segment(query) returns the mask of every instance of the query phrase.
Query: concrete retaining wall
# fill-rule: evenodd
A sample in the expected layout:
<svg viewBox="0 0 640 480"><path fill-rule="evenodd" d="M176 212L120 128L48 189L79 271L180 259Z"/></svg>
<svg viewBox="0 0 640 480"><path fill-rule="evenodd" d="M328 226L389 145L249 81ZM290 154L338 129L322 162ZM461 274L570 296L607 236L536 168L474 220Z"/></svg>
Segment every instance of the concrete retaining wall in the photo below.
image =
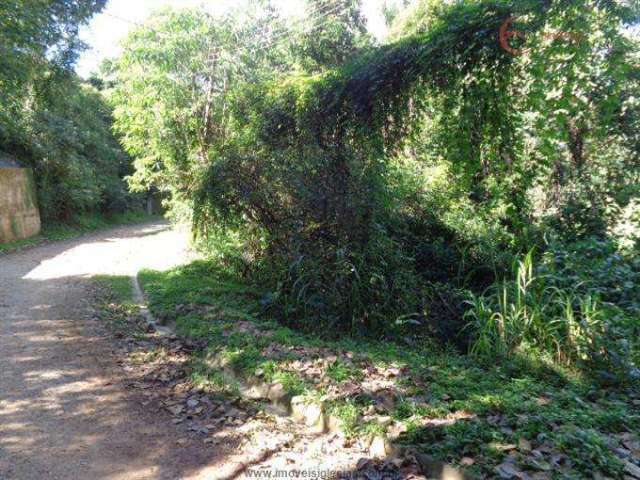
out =
<svg viewBox="0 0 640 480"><path fill-rule="evenodd" d="M20 168L0 168L0 243L6 243L36 235L40 232L41 224L37 201L36 189L31 170Z"/></svg>

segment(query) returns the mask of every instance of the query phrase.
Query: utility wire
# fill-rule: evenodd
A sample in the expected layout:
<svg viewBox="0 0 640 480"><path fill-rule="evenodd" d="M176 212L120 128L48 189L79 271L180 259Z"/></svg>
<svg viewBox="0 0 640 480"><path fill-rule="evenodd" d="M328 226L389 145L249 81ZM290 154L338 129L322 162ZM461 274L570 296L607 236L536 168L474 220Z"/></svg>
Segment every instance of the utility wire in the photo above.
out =
<svg viewBox="0 0 640 480"><path fill-rule="evenodd" d="M260 47L254 51L263 51L277 45L285 43L293 32L291 30L283 29L278 35L274 36L268 44ZM326 14L315 18L323 18L326 20L309 28L301 33L310 33L319 29L328 24L330 15L334 15L338 16L348 11L350 7L346 7L326 12ZM314 20L312 19L304 19L300 24L304 24L308 20ZM294 24L293 27L297 26L299 24Z"/></svg>
<svg viewBox="0 0 640 480"><path fill-rule="evenodd" d="M335 12L332 11L339 8L339 4L328 8L322 6L317 6L309 10L303 18L291 22L292 25L299 25L304 23L308 20L311 20L315 18L322 18ZM102 14L126 23L149 30L161 37L167 35L165 32L160 32L146 24L131 20L106 12L102 12ZM285 29L281 29L278 33L286 34L290 32ZM317 16L316 14L321 14Z"/></svg>
<svg viewBox="0 0 640 480"><path fill-rule="evenodd" d="M329 16L334 15L338 16L347 11L351 7L347 6L340 7L340 5L335 5L327 9L323 6L319 6L313 9L304 17L290 23L289 28L283 28L279 30L273 30L277 33L271 37L267 43L251 50L254 52L263 52L286 43L296 27L302 26L309 21L319 21L309 29L303 30L302 33L307 34L317 30L321 28L329 23ZM111 14L107 12L102 12L107 16L132 25L149 30L161 38L166 38L169 34L165 32L161 32L148 25L138 22L126 19L116 15ZM214 60L212 57L214 52L220 49L212 44L209 48L206 64L210 66ZM179 61L178 66L185 66L185 61Z"/></svg>
<svg viewBox="0 0 640 480"><path fill-rule="evenodd" d="M324 10L321 6L314 9L304 17L298 20L291 22L289 29L285 28L278 30L273 30L276 34L271 37L269 42L254 51L263 51L276 45L281 44L281 41L285 41L292 33L293 28L300 26L311 20L316 20L327 19L331 15L340 15L348 10L350 7L343 7L341 10L339 4ZM165 37L169 34L157 30L149 26L142 23L126 19L116 15L104 11L103 14L113 18L151 31L160 37ZM316 30L329 23L326 20L316 25L310 30ZM305 31L304 33L310 33L310 31Z"/></svg>

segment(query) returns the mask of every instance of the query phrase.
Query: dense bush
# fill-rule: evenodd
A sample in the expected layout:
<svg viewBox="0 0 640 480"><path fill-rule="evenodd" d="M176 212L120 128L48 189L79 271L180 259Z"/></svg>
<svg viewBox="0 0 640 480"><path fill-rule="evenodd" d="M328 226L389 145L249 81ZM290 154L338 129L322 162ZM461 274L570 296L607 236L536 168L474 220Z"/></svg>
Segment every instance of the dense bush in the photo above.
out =
<svg viewBox="0 0 640 480"><path fill-rule="evenodd" d="M593 237L571 244L559 244L553 241L542 257L539 269L542 274L554 276L554 286L563 289L571 288L582 294L597 295L602 301L616 305L624 310L628 315L640 317L640 260L637 249L625 253L614 241Z"/></svg>
<svg viewBox="0 0 640 480"><path fill-rule="evenodd" d="M427 334L463 344L475 339L475 350L510 353L525 343L547 350L563 361L585 360L587 352L613 352L614 348L594 346L602 339L612 339L608 325L624 325L632 314L626 292L617 294L604 273L584 290L559 283L563 276L592 274L581 266L588 253L567 247L594 237L603 242L625 238L625 249L635 248L634 207L638 194L638 110L637 41L624 34L624 26L638 18L638 12L626 4L605 0L519 2L479 0L465 3L418 2L414 10L399 17L392 42L378 47L365 43L358 14L338 15L329 29L349 38L319 51L328 39L311 46L309 35L294 35L273 49L259 50L255 39L272 39L271 25L284 26L271 10L216 19L191 12L165 12L131 35L114 69L117 124L129 152L138 157L133 183L137 188L152 185L171 193L175 204L192 216L197 234L225 240L224 259L271 291L262 302L286 323L307 329L387 335ZM522 56L503 51L496 33L510 16L528 36L521 44ZM563 273L544 272L524 261L515 280L510 280L510 263L534 247L547 253L539 268L559 268ZM464 290L477 294L470 314L476 327L464 329ZM634 266L623 258L619 265L620 278L634 283ZM583 329L584 346L572 344L574 332ZM568 40L557 32L581 33ZM619 313L626 320L608 322ZM501 332L500 322L514 326ZM484 297L479 294L497 281Z"/></svg>
<svg viewBox="0 0 640 480"><path fill-rule="evenodd" d="M57 220L68 221L75 216L93 212L122 212L138 203L128 192L123 177L130 173L130 159L122 150L111 131L111 113L100 93L91 86L82 84L76 78L70 77L57 84L55 90L41 107L35 108L29 120L27 134L19 154L24 164L33 168L35 173L42 216L47 221Z"/></svg>
<svg viewBox="0 0 640 480"><path fill-rule="evenodd" d="M593 238L570 247L553 245L543 256L538 265L534 265L532 251L514 265L514 280L508 279L495 284L482 295L471 295L470 308L465 315L470 321L474 339L471 352L480 356L489 358L511 354L520 349L535 347L553 356L555 360L565 363L585 363L605 381L632 381L640 379L640 370L637 365L640 355L640 325L638 321L640 265L636 259L625 261L611 244Z"/></svg>
<svg viewBox="0 0 640 480"><path fill-rule="evenodd" d="M216 223L232 223L243 217L258 227L255 232L265 238L264 249L256 255L266 257L267 272L273 273L274 299L282 299L283 316L289 318L292 298L296 300L295 316L310 323L368 332L383 332L408 315L422 316L419 273L415 267L414 251L404 248L392 231L403 208L396 188L388 182L388 158L399 152L425 109L419 98L428 92L445 95L460 79L484 71L494 81L512 60L499 52L490 29L497 28L508 11L502 4L473 5L462 12L455 8L441 21L440 28L364 54L355 61L317 76L294 76L256 91L248 89L236 107L244 140L211 164L196 200L196 220L201 229ZM500 135L499 129L487 129L487 139ZM477 120L490 124L498 119L480 115Z"/></svg>

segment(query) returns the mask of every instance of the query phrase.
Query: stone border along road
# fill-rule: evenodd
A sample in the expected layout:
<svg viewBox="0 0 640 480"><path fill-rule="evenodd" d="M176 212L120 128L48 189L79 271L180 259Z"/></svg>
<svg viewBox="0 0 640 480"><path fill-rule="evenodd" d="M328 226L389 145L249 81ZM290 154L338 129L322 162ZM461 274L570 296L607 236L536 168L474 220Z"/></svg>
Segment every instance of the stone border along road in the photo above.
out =
<svg viewBox="0 0 640 480"><path fill-rule="evenodd" d="M138 274L132 276L132 282L134 302L136 303L142 316L148 325L152 327L155 332L162 336L171 335L175 334L174 330L169 326L161 325L155 318L148 307L144 293L138 279Z"/></svg>
<svg viewBox="0 0 640 480"><path fill-rule="evenodd" d="M93 300L90 295L94 275L122 275L134 278L141 268L166 269L190 260L187 232L173 231L166 222L154 222L97 232L77 239L47 244L0 257L0 480L76 479L107 480L152 479L209 479L236 478L248 469L299 468L330 470L352 469L364 452L344 445L335 435L308 436L281 419L266 425L262 419L250 429L249 423L221 433L224 440L213 447L175 426L166 410L145 408L125 386L127 375L120 366L113 339L91 313Z"/></svg>
<svg viewBox="0 0 640 480"><path fill-rule="evenodd" d="M267 382L255 376L248 376L238 370L234 370L226 358L216 356L208 362L224 373L229 382L238 385L238 393L244 399L249 401L256 400L268 403L269 412L280 417L288 417L305 431L312 434L336 433L340 435L344 435L341 418L326 414L326 406L324 402L315 398L288 395L282 384L275 382ZM134 300L138 307L142 317L148 326L160 336L177 337L173 326L163 325L154 317L147 304L145 293L139 282L138 275L132 275L132 281ZM369 453L372 457L379 458L393 457L401 451L384 435L379 435L372 439Z"/></svg>

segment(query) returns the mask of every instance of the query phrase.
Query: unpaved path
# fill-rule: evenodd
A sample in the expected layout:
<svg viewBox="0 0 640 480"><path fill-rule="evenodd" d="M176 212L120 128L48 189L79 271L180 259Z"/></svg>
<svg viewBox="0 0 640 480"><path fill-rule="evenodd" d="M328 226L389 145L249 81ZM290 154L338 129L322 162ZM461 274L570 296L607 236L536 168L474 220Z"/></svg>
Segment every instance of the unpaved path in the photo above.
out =
<svg viewBox="0 0 640 480"><path fill-rule="evenodd" d="M36 480L43 479L151 479L212 478L212 466L224 461L225 449L212 449L192 443L176 448L177 432L171 423L146 411L133 401L117 379L118 371L109 359L110 343L87 314L90 301L87 297L88 279L94 275L132 275L143 267L161 269L183 262L188 258L186 234L173 231L164 223L155 223L123 227L64 242L55 243L0 257L0 479Z"/></svg>
<svg viewBox="0 0 640 480"><path fill-rule="evenodd" d="M94 309L95 285L90 279L96 275L135 275L141 268L164 269L186 262L192 257L187 248L188 233L174 231L163 221L118 228L67 241L50 244L0 257L0 480L157 480L218 480L242 477L253 478L252 471L277 474L276 469L301 471L309 477L353 469L363 452L363 448L346 445L337 435L308 435L289 419L251 420L217 432L218 442L211 444L175 424L166 409L146 407L127 386L131 382L117 345L107 328L97 320Z"/></svg>

